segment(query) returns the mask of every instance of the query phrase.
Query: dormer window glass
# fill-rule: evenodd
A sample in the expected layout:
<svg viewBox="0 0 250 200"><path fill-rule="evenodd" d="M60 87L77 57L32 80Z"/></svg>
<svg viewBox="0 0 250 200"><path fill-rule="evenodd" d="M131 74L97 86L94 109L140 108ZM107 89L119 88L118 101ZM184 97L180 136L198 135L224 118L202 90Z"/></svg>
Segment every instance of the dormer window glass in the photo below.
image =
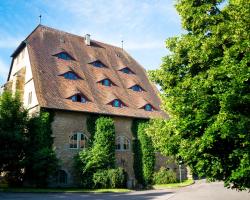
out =
<svg viewBox="0 0 250 200"><path fill-rule="evenodd" d="M139 92L143 91L142 87L138 85L135 85L130 88L131 89L134 91Z"/></svg>
<svg viewBox="0 0 250 200"><path fill-rule="evenodd" d="M91 63L91 64L96 67L101 68L107 67L100 61L98 60Z"/></svg>
<svg viewBox="0 0 250 200"><path fill-rule="evenodd" d="M68 53L64 52L62 52L60 53L55 55L57 58L65 60L74 60L72 56L71 57Z"/></svg>
<svg viewBox="0 0 250 200"><path fill-rule="evenodd" d="M122 71L123 73L130 74L135 74L127 67L124 68L119 71Z"/></svg>
<svg viewBox="0 0 250 200"><path fill-rule="evenodd" d="M144 110L147 111L153 111L153 108L151 104L147 104L144 106Z"/></svg>
<svg viewBox="0 0 250 200"><path fill-rule="evenodd" d="M72 72L68 72L63 75L64 77L64 78L72 80L76 80L80 78L74 73Z"/></svg>
<svg viewBox="0 0 250 200"><path fill-rule="evenodd" d="M102 85L107 86L111 86L112 84L112 83L109 79L105 79L101 81Z"/></svg>
<svg viewBox="0 0 250 200"><path fill-rule="evenodd" d="M71 99L73 102L77 102L86 103L87 101L87 100L83 95L79 94L76 94L72 96Z"/></svg>
<svg viewBox="0 0 250 200"><path fill-rule="evenodd" d="M113 99L112 106L115 107L123 107L124 105L119 99L115 99L114 101Z"/></svg>

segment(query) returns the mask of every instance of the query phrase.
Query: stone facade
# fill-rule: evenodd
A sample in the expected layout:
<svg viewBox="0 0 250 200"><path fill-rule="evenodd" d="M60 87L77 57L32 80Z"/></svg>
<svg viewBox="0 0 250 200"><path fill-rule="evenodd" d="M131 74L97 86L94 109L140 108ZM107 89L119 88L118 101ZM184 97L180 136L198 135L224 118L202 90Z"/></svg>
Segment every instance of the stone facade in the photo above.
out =
<svg viewBox="0 0 250 200"><path fill-rule="evenodd" d="M60 184L54 186L77 186L79 182L79 178L74 175L73 160L74 156L81 150L79 149L71 149L69 141L72 134L76 132L80 132L84 133L88 137L90 137L87 128L86 122L88 117L88 113L73 112L65 111L55 111L54 120L52 124L52 128L54 140L54 147L57 155L60 160L61 169L67 173L67 184L64 185ZM128 185L131 186L135 183L135 177L133 167L133 161L132 142L133 138L131 130L132 123L133 119L125 117L113 117L115 125L116 138L120 136L125 136L130 142L128 150L116 151L116 162L117 166L124 168L128 175ZM172 169L176 172L179 178L179 169L177 165L169 158L156 153L156 161L155 170L157 171L163 166ZM187 178L187 172L185 167L182 167L182 179Z"/></svg>

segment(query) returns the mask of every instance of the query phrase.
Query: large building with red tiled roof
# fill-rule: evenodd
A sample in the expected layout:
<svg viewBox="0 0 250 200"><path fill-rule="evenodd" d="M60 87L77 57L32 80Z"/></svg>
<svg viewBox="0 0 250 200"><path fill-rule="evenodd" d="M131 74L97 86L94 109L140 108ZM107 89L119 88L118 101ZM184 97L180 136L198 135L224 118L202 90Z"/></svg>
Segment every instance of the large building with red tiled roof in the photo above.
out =
<svg viewBox="0 0 250 200"><path fill-rule="evenodd" d="M130 142L132 139L131 126L133 118L141 118L145 119L154 118L167 118L167 115L160 108L160 101L156 87L150 83L147 77L146 72L128 53L121 48L90 39L90 35L83 36L78 36L41 25L39 25L19 46L15 51L12 56L13 57L6 85L4 86L13 92L19 91L20 92L24 107L28 109L31 114L38 112L42 108L53 110L55 114L54 121L52 124L55 151L61 160L62 170L67 176L66 182L60 184L71 185L75 184L72 168L72 160L74 156L80 149L85 148L84 144L89 136L86 126L87 117L92 113L113 116L115 123L117 141L126 145L120 145L124 149L117 149L116 153L117 165L124 167L127 172L132 182L134 178L133 165L133 154L131 150Z"/></svg>

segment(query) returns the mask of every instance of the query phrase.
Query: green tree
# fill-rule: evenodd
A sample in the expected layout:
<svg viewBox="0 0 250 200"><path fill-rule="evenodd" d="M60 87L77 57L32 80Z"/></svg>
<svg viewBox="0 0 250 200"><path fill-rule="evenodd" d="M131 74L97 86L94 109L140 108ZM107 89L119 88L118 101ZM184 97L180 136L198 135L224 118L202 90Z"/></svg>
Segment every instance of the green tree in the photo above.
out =
<svg viewBox="0 0 250 200"><path fill-rule="evenodd" d="M153 178L154 169L155 161L155 150L153 146L151 138L146 134L146 129L147 129L149 125L148 120L136 119L134 119L133 122L131 129L133 134L134 139L133 140L133 149L134 157L133 170L134 168L135 177L138 183L144 186L148 186L148 185L152 184Z"/></svg>
<svg viewBox="0 0 250 200"><path fill-rule="evenodd" d="M96 120L95 127L96 131L94 135L94 140L91 147L89 149L81 151L75 159L75 164L76 172L80 172L81 178L82 183L84 187L93 187L93 179L92 181L93 174L99 170L106 169L110 169L115 168L115 131L114 122L112 118L106 117L100 117Z"/></svg>
<svg viewBox="0 0 250 200"><path fill-rule="evenodd" d="M34 117L29 120L28 125L28 134L25 151L25 180L30 184L37 186L47 186L49 176L54 175L58 168L58 160L52 146L53 144L52 132L51 128L51 124L53 120L53 114L48 112L41 111L39 115Z"/></svg>
<svg viewBox="0 0 250 200"><path fill-rule="evenodd" d="M26 133L27 116L27 112L23 109L17 94L13 96L8 92L4 92L0 99L0 159L0 173L4 171L7 175L8 182L11 184L21 184L23 177L22 168L24 167L24 163L22 162L24 158L24 150L26 139L25 135Z"/></svg>
<svg viewBox="0 0 250 200"><path fill-rule="evenodd" d="M166 41L166 46L173 53L163 58L163 63L160 69L150 72L152 80L159 84L162 89L163 108L170 114L171 118L168 122L153 123L155 127L150 127L149 132L155 141L156 146L166 154L174 154L192 168L194 172L201 176L205 176L212 180L223 180L226 186L239 189L250 188L250 115L250 44L250 1L229 0L222 4L222 0L178 0L176 7L181 17L182 25L186 32L180 36L171 38Z"/></svg>

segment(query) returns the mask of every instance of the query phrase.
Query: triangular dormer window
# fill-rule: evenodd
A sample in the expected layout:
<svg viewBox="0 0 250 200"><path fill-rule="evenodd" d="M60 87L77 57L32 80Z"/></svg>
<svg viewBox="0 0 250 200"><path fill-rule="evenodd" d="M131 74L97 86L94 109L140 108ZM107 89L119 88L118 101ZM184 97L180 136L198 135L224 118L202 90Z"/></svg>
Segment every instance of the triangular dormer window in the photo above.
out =
<svg viewBox="0 0 250 200"><path fill-rule="evenodd" d="M126 106L122 101L118 99L114 99L110 104L114 107L121 108Z"/></svg>
<svg viewBox="0 0 250 200"><path fill-rule="evenodd" d="M120 70L120 71L127 74L135 74L130 68L126 67Z"/></svg>
<svg viewBox="0 0 250 200"><path fill-rule="evenodd" d="M147 104L143 107L145 111L153 111L154 110L152 105L151 104Z"/></svg>
<svg viewBox="0 0 250 200"><path fill-rule="evenodd" d="M105 66L101 61L97 60L96 61L89 63L95 67L102 68L106 68L106 64Z"/></svg>
<svg viewBox="0 0 250 200"><path fill-rule="evenodd" d="M143 91L143 88L141 86L137 84L138 85L135 85L129 88L130 89L132 89L134 91L139 92Z"/></svg>
<svg viewBox="0 0 250 200"><path fill-rule="evenodd" d="M78 93L74 95L69 98L74 102L86 103L88 100L85 96L80 93Z"/></svg>
<svg viewBox="0 0 250 200"><path fill-rule="evenodd" d="M75 80L80 79L81 79L77 74L71 71L64 73L63 75L65 79Z"/></svg>
<svg viewBox="0 0 250 200"><path fill-rule="evenodd" d="M53 55L60 59L67 60L75 60L73 57L66 52L60 52L60 53Z"/></svg>
<svg viewBox="0 0 250 200"><path fill-rule="evenodd" d="M104 79L98 82L100 83L104 86L109 86L107 87L114 86L116 85L109 79L108 78Z"/></svg>

